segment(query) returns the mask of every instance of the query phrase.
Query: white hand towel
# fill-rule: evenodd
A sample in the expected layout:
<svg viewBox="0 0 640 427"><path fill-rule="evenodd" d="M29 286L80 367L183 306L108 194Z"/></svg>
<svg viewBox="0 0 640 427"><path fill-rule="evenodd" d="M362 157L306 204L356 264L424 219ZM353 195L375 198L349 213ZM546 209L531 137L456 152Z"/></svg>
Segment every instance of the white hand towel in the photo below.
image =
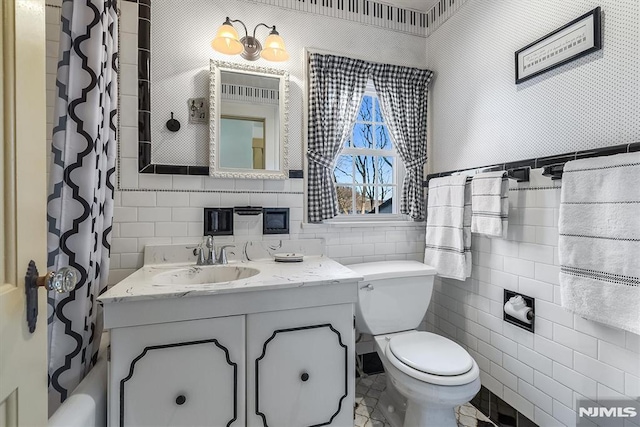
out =
<svg viewBox="0 0 640 427"><path fill-rule="evenodd" d="M451 177L434 178L429 181L429 188L427 212L427 223L425 255L425 264L433 266L441 277L463 280L470 276L472 264L470 247L471 243L470 222L471 218L470 203L465 206L465 197L470 202L470 187L465 176L449 176Z"/></svg>
<svg viewBox="0 0 640 427"><path fill-rule="evenodd" d="M561 201L559 224L559 259L561 266L560 281L562 306L583 317L639 334L640 328L640 152L566 162L562 178Z"/></svg>
<svg viewBox="0 0 640 427"><path fill-rule="evenodd" d="M508 219L508 190L509 188L508 179L505 171L479 173L473 177L471 185L472 210L471 227L471 232L477 233L491 237L506 237L507 233Z"/></svg>

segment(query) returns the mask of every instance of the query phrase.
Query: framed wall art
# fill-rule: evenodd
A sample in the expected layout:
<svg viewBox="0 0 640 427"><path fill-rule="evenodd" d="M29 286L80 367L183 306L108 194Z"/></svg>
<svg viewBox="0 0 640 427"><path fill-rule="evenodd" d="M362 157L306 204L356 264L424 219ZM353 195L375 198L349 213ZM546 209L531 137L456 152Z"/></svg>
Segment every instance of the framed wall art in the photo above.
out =
<svg viewBox="0 0 640 427"><path fill-rule="evenodd" d="M598 7L515 52L515 83L518 84L557 67L598 50L602 48L601 27L601 8Z"/></svg>

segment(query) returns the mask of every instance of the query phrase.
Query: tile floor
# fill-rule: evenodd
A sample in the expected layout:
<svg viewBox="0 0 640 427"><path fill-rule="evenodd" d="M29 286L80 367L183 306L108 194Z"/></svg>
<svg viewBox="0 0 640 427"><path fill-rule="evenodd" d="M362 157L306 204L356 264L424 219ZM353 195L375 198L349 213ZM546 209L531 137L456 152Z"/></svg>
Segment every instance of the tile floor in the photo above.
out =
<svg viewBox="0 0 640 427"><path fill-rule="evenodd" d="M357 378L356 383L356 406L354 427L391 427L377 407L379 397L386 387L386 381L385 374L372 375L362 378ZM467 403L456 408L456 416L459 427L495 427L495 425L483 414L470 404Z"/></svg>

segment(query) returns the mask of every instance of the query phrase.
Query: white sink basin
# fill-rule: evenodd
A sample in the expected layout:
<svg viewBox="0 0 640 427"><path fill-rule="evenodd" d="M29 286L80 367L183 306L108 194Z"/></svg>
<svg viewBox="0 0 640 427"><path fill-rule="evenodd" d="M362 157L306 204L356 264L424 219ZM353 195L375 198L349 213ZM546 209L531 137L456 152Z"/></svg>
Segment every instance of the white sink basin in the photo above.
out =
<svg viewBox="0 0 640 427"><path fill-rule="evenodd" d="M152 278L153 284L164 285L171 285L175 284L180 285L213 284L233 281L248 278L258 274L259 270L254 268L226 265L218 266L197 266L181 268L165 272L156 275Z"/></svg>

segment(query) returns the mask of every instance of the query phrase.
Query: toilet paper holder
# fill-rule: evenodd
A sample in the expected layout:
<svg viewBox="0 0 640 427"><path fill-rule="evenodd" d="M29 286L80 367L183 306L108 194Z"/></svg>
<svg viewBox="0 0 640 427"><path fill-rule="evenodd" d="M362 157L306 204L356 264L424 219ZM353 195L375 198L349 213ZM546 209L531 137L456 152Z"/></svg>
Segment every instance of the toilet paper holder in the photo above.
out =
<svg viewBox="0 0 640 427"><path fill-rule="evenodd" d="M535 325L535 298L505 289L504 292L503 319L505 321L528 331L534 333Z"/></svg>

